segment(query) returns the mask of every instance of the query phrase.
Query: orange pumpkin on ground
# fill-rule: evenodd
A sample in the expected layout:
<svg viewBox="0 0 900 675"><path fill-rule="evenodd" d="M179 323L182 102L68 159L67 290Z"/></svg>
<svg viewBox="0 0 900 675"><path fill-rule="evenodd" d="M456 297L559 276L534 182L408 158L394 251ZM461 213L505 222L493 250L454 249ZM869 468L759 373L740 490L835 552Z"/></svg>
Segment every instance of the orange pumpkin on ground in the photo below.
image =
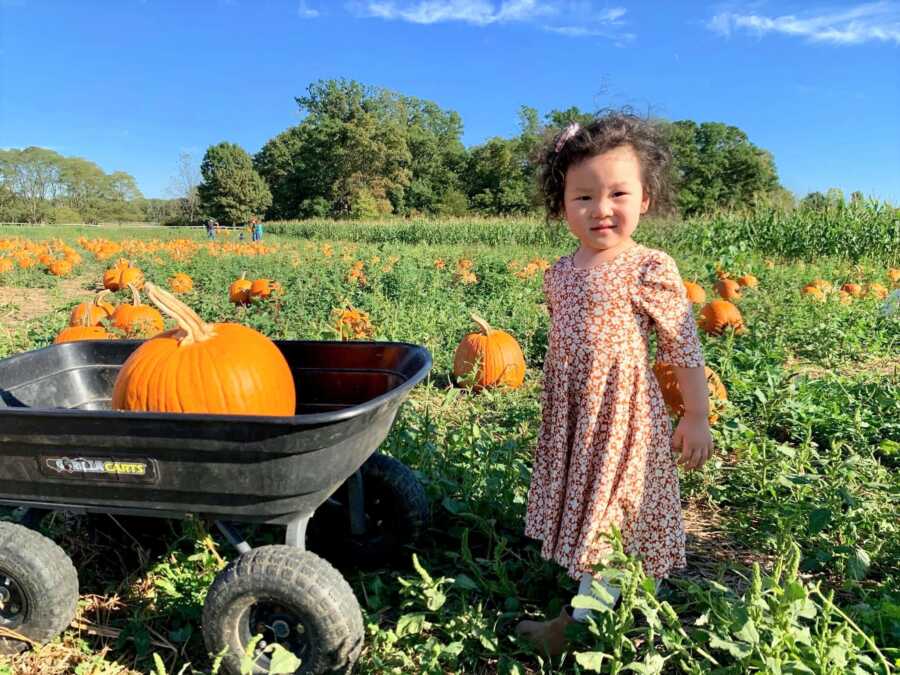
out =
<svg viewBox="0 0 900 675"><path fill-rule="evenodd" d="M811 297L816 300L823 301L825 300L825 295L822 289L812 284L808 284L802 288L802 292L803 294Z"/></svg>
<svg viewBox="0 0 900 675"><path fill-rule="evenodd" d="M251 300L256 299L267 299L271 294L273 289L270 280L266 279L256 279L251 284L249 292L249 297Z"/></svg>
<svg viewBox="0 0 900 675"><path fill-rule="evenodd" d="M851 283L845 283L841 286L840 290L847 293L855 298L861 297L863 290L861 284Z"/></svg>
<svg viewBox="0 0 900 675"><path fill-rule="evenodd" d="M115 327L125 332L128 337L135 338L148 338L164 330L164 323L162 315L154 307L142 304L138 290L133 284L129 284L133 299L131 304L125 303L119 305L115 310L111 318Z"/></svg>
<svg viewBox="0 0 900 675"><path fill-rule="evenodd" d="M178 323L178 328L160 334L142 344L124 363L115 382L112 397L112 408L120 410L140 411L289 416L295 414L296 402L295 386L291 370L281 352L270 339L250 328L236 323L205 323L196 313L170 293L148 283L145 288L151 300Z"/></svg>
<svg viewBox="0 0 900 675"><path fill-rule="evenodd" d="M735 281L729 278L720 278L715 285L715 289L719 296L728 301L737 300L741 299L741 288L737 281Z"/></svg>
<svg viewBox="0 0 900 675"><path fill-rule="evenodd" d="M110 290L115 291L125 288L132 284L139 289L143 286L144 280L143 272L138 268L130 266L129 261L122 260L115 266L109 269L104 273L103 280L104 287Z"/></svg>
<svg viewBox="0 0 900 675"><path fill-rule="evenodd" d="M690 301L695 304L703 304L706 300L706 293L702 286L692 281L684 281L687 296Z"/></svg>
<svg viewBox="0 0 900 675"><path fill-rule="evenodd" d="M0 258L0 273L10 272L14 267L14 263L10 259L6 258Z"/></svg>
<svg viewBox="0 0 900 675"><path fill-rule="evenodd" d="M736 306L727 300L716 299L707 304L701 309L698 323L705 332L712 335L721 335L725 328L731 326L739 334L745 332L745 326L740 312Z"/></svg>
<svg viewBox="0 0 900 675"><path fill-rule="evenodd" d="M675 368L669 364L661 363L656 363L653 369L660 386L663 398L672 415L680 418L684 413L684 402L678 384ZM711 368L705 365L704 370L709 393L710 403L709 423L714 424L718 419L718 414L722 402L727 400L727 392L720 378Z"/></svg>
<svg viewBox="0 0 900 675"><path fill-rule="evenodd" d="M99 325L101 321L109 317L114 313L115 309L113 305L103 298L111 293L108 289L97 294L95 298L91 301L81 303L71 310L69 326L81 326L85 315L89 316L89 325Z"/></svg>
<svg viewBox="0 0 900 675"><path fill-rule="evenodd" d="M193 288L193 282L191 276L180 272L173 275L169 280L169 286L172 291L176 293L185 293L190 292Z"/></svg>
<svg viewBox="0 0 900 675"><path fill-rule="evenodd" d="M756 288L758 287L758 279L754 275L750 274L746 274L738 278L738 284L743 287Z"/></svg>
<svg viewBox="0 0 900 675"><path fill-rule="evenodd" d="M877 283L871 283L867 285L866 294L870 297L877 299L882 300L886 298L888 294L888 289L881 284Z"/></svg>
<svg viewBox="0 0 900 675"><path fill-rule="evenodd" d="M900 268L889 268L887 272L888 277L893 284L900 284Z"/></svg>
<svg viewBox="0 0 900 675"><path fill-rule="evenodd" d="M472 377L476 389L504 385L514 388L520 387L524 380L525 368L524 356L518 343L513 336L501 330L495 330L483 319L473 313L471 317L481 331L467 334L458 345L454 357L453 373L457 379Z"/></svg>
<svg viewBox="0 0 900 675"><path fill-rule="evenodd" d="M99 340L114 339L114 336L107 332L103 326L95 325L90 323L90 317L89 313L85 313L82 318L82 322L78 325L64 327L54 340L54 344L58 344L68 342L86 340Z"/></svg>
<svg viewBox="0 0 900 675"><path fill-rule="evenodd" d="M229 287L229 298L232 303L237 304L245 304L249 301L252 282L246 279L246 273L244 272L239 279L235 280Z"/></svg>
<svg viewBox="0 0 900 675"><path fill-rule="evenodd" d="M816 287L824 293L826 294L831 292L833 289L833 285L828 281L820 278L816 278L811 282L807 285Z"/></svg>
<svg viewBox="0 0 900 675"><path fill-rule="evenodd" d="M47 265L48 271L55 276L64 276L69 274L72 270L72 263L64 259L57 260L54 260Z"/></svg>

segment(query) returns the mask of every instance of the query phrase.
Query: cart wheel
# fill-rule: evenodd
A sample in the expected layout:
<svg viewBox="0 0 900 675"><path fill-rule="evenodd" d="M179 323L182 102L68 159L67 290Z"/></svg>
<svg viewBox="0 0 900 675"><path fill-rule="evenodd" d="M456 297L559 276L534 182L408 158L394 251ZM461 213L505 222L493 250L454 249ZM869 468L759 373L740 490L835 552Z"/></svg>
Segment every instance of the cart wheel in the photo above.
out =
<svg viewBox="0 0 900 675"><path fill-rule="evenodd" d="M238 557L219 573L208 592L203 609L203 632L206 645L213 656L226 651L222 664L225 673L241 674L241 662L252 637L259 633L264 637L255 647L253 673L269 673L271 652L263 653L267 646L277 642L302 660L298 674L349 673L360 653L364 638L360 607L350 586L341 574L325 560L310 552L282 545L270 545L256 548Z"/></svg>
<svg viewBox="0 0 900 675"><path fill-rule="evenodd" d="M35 642L45 642L59 635L69 624L74 617L79 594L77 573L66 553L52 540L22 525L0 521L0 627L17 632ZM0 654L12 654L20 652L28 646L27 642L3 636L0 640Z"/></svg>
<svg viewBox="0 0 900 675"><path fill-rule="evenodd" d="M365 533L353 535L350 526L348 488L345 482L328 501L317 509L310 522L310 547L338 564L369 568L379 567L396 559L406 545L414 543L425 530L429 519L428 501L423 487L411 469L398 460L376 452L361 467L364 495Z"/></svg>

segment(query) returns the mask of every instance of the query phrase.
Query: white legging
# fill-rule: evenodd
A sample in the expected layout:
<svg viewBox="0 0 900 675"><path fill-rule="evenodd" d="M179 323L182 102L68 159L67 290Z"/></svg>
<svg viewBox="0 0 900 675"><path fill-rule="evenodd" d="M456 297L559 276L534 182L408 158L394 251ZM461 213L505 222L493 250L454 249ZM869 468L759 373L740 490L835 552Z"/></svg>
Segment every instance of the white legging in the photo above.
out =
<svg viewBox="0 0 900 675"><path fill-rule="evenodd" d="M619 588L612 585L601 577L594 577L590 574L585 572L582 575L577 595L590 596L600 603L607 606L612 610L621 592ZM592 582L596 580L612 597L612 605L599 597L592 591ZM575 621L584 622L591 613L591 610L584 608L574 608L572 612L572 617ZM655 579L655 585L658 590L659 584L659 580Z"/></svg>

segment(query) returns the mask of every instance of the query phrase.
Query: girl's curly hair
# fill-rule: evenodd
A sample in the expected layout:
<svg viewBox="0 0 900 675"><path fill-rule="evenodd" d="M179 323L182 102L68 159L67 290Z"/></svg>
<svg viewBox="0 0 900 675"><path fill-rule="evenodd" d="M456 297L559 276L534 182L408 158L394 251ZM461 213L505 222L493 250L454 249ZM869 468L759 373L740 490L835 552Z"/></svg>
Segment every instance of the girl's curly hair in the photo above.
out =
<svg viewBox="0 0 900 675"><path fill-rule="evenodd" d="M564 215L564 199L565 177L569 167L581 161L624 145L631 145L639 160L643 189L650 197L649 213L666 214L674 209L671 162L671 153L660 124L625 111L613 111L601 114L586 126L580 127L555 150L566 130L556 131L547 136L537 158L539 188L543 196L547 219L562 219Z"/></svg>

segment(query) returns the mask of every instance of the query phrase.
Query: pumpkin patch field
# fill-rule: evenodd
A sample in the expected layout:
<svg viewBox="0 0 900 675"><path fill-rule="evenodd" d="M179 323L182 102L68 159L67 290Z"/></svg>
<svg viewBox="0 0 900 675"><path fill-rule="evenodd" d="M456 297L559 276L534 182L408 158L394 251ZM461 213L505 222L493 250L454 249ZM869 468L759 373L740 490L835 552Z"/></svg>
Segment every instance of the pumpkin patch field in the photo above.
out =
<svg viewBox="0 0 900 675"><path fill-rule="evenodd" d="M551 661L514 635L522 618L553 618L576 591L570 579L522 534L533 449L540 420L541 378L549 325L542 289L543 272L576 245L560 228L529 220L482 220L267 223L265 240L245 243L226 229L213 241L200 228L0 227L0 359L69 339L149 338L184 321L193 340L221 323L236 323L271 339L386 340L422 344L434 357L430 376L410 393L380 451L411 466L426 489L430 520L419 542L383 567L345 559L338 563L364 610L365 642L355 673L892 673L900 668L900 313L892 299L900 288L900 220L874 209L851 223L732 216L679 223L641 222L635 236L641 243L667 251L678 263L701 332L712 404L714 455L700 471L680 473L689 565L655 590L637 558L623 554L619 538L607 575L622 587L622 603L576 631L570 652ZM219 661L206 651L200 629L204 596L215 575L235 555L224 536L198 519L171 521L120 516L49 513L38 527L70 555L79 574L80 599L74 620L62 637L18 654L0 656L0 673L158 674L217 672ZM229 367L258 358L263 337L242 337L229 344ZM279 542L281 530L261 525L248 533L251 545ZM656 369L674 413L682 403L670 373ZM7 630L0 601L0 640Z"/></svg>

